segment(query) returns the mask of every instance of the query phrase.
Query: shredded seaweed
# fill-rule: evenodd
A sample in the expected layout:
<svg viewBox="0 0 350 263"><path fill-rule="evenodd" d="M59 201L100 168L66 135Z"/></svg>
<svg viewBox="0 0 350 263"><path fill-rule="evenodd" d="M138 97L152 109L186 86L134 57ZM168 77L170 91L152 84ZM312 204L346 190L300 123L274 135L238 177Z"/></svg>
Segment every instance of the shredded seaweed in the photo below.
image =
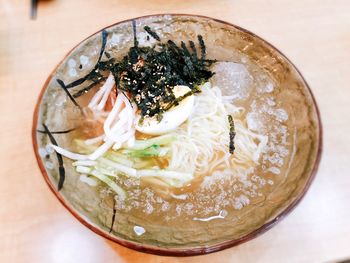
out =
<svg viewBox="0 0 350 263"><path fill-rule="evenodd" d="M103 76L101 74L99 70L99 63L105 50L107 39L108 34L106 30L103 30L102 33L102 43L100 53L96 64L92 70L89 73L83 77L72 82L68 84L65 84L62 80L58 79L57 80L57 81L62 83L65 88L68 89L75 87L83 83L88 80L91 80L95 82L99 82L102 81Z"/></svg>
<svg viewBox="0 0 350 263"><path fill-rule="evenodd" d="M113 209L112 220L111 225L109 231L109 233L111 233L113 229L114 224L116 215L116 202L115 198L113 198L114 200L113 205Z"/></svg>
<svg viewBox="0 0 350 263"><path fill-rule="evenodd" d="M81 110L82 110L80 106L76 101L72 95L70 93L66 87L63 81L59 79L57 79L57 81L60 86L65 92L68 96L75 106L76 106Z"/></svg>
<svg viewBox="0 0 350 263"><path fill-rule="evenodd" d="M132 20L133 37L134 39L134 47L138 47L137 33L136 28L136 21L134 20Z"/></svg>
<svg viewBox="0 0 350 263"><path fill-rule="evenodd" d="M200 35L198 35L198 40L200 45L201 51L201 59L204 60L206 55L206 47L202 36Z"/></svg>
<svg viewBox="0 0 350 263"><path fill-rule="evenodd" d="M155 32L148 26L144 26L145 31L152 37L158 41L160 41L160 37L158 36L156 32Z"/></svg>
<svg viewBox="0 0 350 263"><path fill-rule="evenodd" d="M59 177L58 186L58 190L59 192L62 188L65 180L65 169L63 165L63 160L62 155L57 152L56 151L57 161L58 159L59 171ZM57 142L48 128L45 124L42 124L44 128L45 132L48 136L52 144L58 146Z"/></svg>
<svg viewBox="0 0 350 263"><path fill-rule="evenodd" d="M234 140L236 134L235 129L234 120L233 122L233 117L230 115L228 115L228 119L230 127L229 136L230 139L229 144L229 151L232 155L233 154L235 149Z"/></svg>
<svg viewBox="0 0 350 263"><path fill-rule="evenodd" d="M111 58L111 56L109 52L105 51L104 52L105 56L109 59Z"/></svg>
<svg viewBox="0 0 350 263"><path fill-rule="evenodd" d="M65 134L70 132L76 129L74 128L71 129L59 131L51 131L51 134ZM39 130L38 128L37 132L45 134L46 134L48 133L44 130Z"/></svg>
<svg viewBox="0 0 350 263"><path fill-rule="evenodd" d="M194 62L197 62L198 61L198 57L197 52L195 45L193 41L189 41L190 47L192 51L192 58Z"/></svg>
<svg viewBox="0 0 350 263"><path fill-rule="evenodd" d="M102 33L102 41L101 48L98 60L98 62L100 61L105 50L106 45L107 41L108 32L105 30L103 30Z"/></svg>
<svg viewBox="0 0 350 263"><path fill-rule="evenodd" d="M159 120L161 120L163 112L180 103L187 95L176 98L172 89L178 85L184 85L189 87L192 91L189 95L201 91L197 88L215 74L208 68L217 61L206 58L206 47L202 36L198 35L198 46L201 52L197 52L196 44L192 41L189 41L189 48L184 41L177 45L173 40L167 40L164 44L159 37L148 25L144 27L147 33L158 41L153 47L140 47L137 38L136 23L133 19L132 26L134 44L129 50L127 54L120 61L115 61L105 50L107 31L102 32L102 45L99 59L93 70L86 76L65 86L62 80L57 80L64 89L69 97L68 87L69 88L82 83L86 80L90 80L93 82L83 89L75 93L71 98L76 98L84 94L97 84L106 79L107 72L112 73L115 79L118 90L126 93L132 102L134 102L140 111L141 121L146 117L155 117ZM103 52L109 60L106 61L100 61Z"/></svg>
<svg viewBox="0 0 350 263"><path fill-rule="evenodd" d="M94 82L92 83L86 87L81 90L77 92L72 95L74 97L72 98L77 98L87 93L87 92L101 82ZM108 77L103 77L102 76L101 81L105 81L107 78Z"/></svg>
<svg viewBox="0 0 350 263"><path fill-rule="evenodd" d="M189 42L190 49L186 46L185 42L181 42L179 46L173 41L169 40L165 43L158 43L152 47L139 47L135 45L131 47L128 53L120 62L115 64L110 69L117 82L118 89L127 92L131 95L131 99L141 111L141 121L145 116L154 117L161 119L162 113L178 103L187 96L185 96L176 99L172 89L178 85L186 85L193 91L190 95L196 92L200 92L198 86L209 79L214 73L209 70L209 66L216 61L206 59L205 45L203 38L199 36L199 45L201 49L201 58L198 58L196 47L194 42ZM148 27L146 27L148 32L154 32Z"/></svg>

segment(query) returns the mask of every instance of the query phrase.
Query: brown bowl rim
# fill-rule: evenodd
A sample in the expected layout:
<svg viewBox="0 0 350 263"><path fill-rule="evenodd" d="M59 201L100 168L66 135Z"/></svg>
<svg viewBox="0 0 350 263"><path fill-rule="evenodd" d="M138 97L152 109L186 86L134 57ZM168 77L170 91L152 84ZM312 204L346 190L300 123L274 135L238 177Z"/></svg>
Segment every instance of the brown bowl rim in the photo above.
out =
<svg viewBox="0 0 350 263"><path fill-rule="evenodd" d="M289 214L299 203L305 195L316 175L320 162L323 149L323 131L319 108L315 99L314 95L304 77L294 64L277 48L265 40L250 31L231 23L218 19L202 15L177 13L161 13L142 16L137 17L120 21L103 28L89 36L80 42L69 51L57 65L45 81L38 98L33 115L32 130L33 149L41 172L46 182L51 190L56 196L64 207L81 223L94 232L103 237L126 247L142 252L165 256L192 256L208 254L232 247L248 241L259 236L271 228ZM76 47L89 38L105 29L127 22L137 19L160 16L186 16L203 18L225 24L244 32L261 41L275 50L286 60L291 64L300 76L311 96L316 112L319 129L319 137L317 155L310 175L303 189L298 197L287 207L271 220L252 232L240 238L226 241L215 245L195 248L166 248L141 244L116 237L103 231L86 220L72 207L68 203L58 191L49 178L38 152L38 146L36 137L37 131L38 116L41 102L43 96L51 79L58 68Z"/></svg>

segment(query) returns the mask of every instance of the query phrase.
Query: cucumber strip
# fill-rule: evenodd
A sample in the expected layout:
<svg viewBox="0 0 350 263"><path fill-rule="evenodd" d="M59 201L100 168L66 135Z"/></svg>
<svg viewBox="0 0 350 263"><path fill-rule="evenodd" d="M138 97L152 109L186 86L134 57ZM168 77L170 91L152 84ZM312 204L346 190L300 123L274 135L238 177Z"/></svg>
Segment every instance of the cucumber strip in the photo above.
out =
<svg viewBox="0 0 350 263"><path fill-rule="evenodd" d="M172 135L164 135L160 136L145 140L136 140L134 145L131 147L130 147L126 149L137 150L143 150L154 145L165 145L170 143L176 139L176 137Z"/></svg>
<svg viewBox="0 0 350 263"><path fill-rule="evenodd" d="M106 184L114 191L115 191L122 200L125 200L126 196L126 192L119 186L113 181L105 175L104 174L97 170L93 170L88 174L90 174L97 178Z"/></svg>

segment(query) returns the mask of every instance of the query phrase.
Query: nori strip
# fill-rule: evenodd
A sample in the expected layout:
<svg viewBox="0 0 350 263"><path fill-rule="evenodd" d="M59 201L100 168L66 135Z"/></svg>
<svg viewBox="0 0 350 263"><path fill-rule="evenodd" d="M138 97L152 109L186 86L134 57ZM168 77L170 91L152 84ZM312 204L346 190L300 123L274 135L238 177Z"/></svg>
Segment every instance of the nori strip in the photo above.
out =
<svg viewBox="0 0 350 263"><path fill-rule="evenodd" d="M197 52L195 45L193 41L189 41L190 47L192 51L193 55L192 53L192 57L195 63L196 62L198 61L198 57Z"/></svg>
<svg viewBox="0 0 350 263"><path fill-rule="evenodd" d="M92 83L86 87L81 90L77 92L72 95L74 97L72 98L77 98L86 93L91 89L97 85L98 84L100 83L98 82L94 82ZM107 79L108 78L105 77L101 78L101 81L103 81Z"/></svg>
<svg viewBox="0 0 350 263"><path fill-rule="evenodd" d="M58 79L56 79L56 80L61 87L63 89L70 99L74 104L76 106L81 110L82 110L80 106L75 100L68 90L67 89L65 85L62 80Z"/></svg>
<svg viewBox="0 0 350 263"><path fill-rule="evenodd" d="M137 49L138 45L137 37L136 33L137 35L136 28L136 21L134 20L132 20L133 37L134 39L134 47L136 47Z"/></svg>
<svg viewBox="0 0 350 263"><path fill-rule="evenodd" d="M177 55L181 56L181 52L182 53L180 49L172 40L168 40L168 44L169 44L171 50L173 50L173 52Z"/></svg>
<svg viewBox="0 0 350 263"><path fill-rule="evenodd" d="M202 36L200 35L196 36L198 37L199 45L200 43L201 53L201 59L204 60L206 55L206 47Z"/></svg>
<svg viewBox="0 0 350 263"><path fill-rule="evenodd" d="M194 72L194 68L191 55L184 42L182 40L181 42L182 52L186 66L188 69L188 75L192 76L193 77Z"/></svg>
<svg viewBox="0 0 350 263"><path fill-rule="evenodd" d="M100 61L105 50L106 45L107 41L108 32L105 30L103 30L102 33L102 41L101 48L98 60L98 62Z"/></svg>
<svg viewBox="0 0 350 263"><path fill-rule="evenodd" d="M177 98L176 98L165 107L165 111L170 109L171 107L176 106L178 105L180 101L181 101L189 96L193 95L194 93L199 92L198 90L194 89L192 90Z"/></svg>
<svg viewBox="0 0 350 263"><path fill-rule="evenodd" d="M74 128L71 129L59 131L51 131L51 134L65 134L70 132L76 129ZM42 130L39 130L38 128L37 132L45 134L47 134L47 132Z"/></svg>
<svg viewBox="0 0 350 263"><path fill-rule="evenodd" d="M231 115L228 115L228 119L230 127L229 136L230 140L229 145L229 151L232 155L233 154L235 149L234 140L236 134L235 129L235 127L233 119Z"/></svg>
<svg viewBox="0 0 350 263"><path fill-rule="evenodd" d="M158 36L156 32L155 32L148 26L144 26L145 31L151 36L158 41L160 41L160 37Z"/></svg>
<svg viewBox="0 0 350 263"><path fill-rule="evenodd" d="M125 91L130 93L132 101L136 103L141 112L141 120L146 116L161 118L162 113L169 108L178 104L185 96L176 99L173 93L173 87L177 85L185 85L189 87L195 92L199 92L198 85L210 78L214 73L207 68L215 61L198 58L197 50L193 42L189 42L190 50L183 41L179 47L173 40L169 40L165 43L159 43L152 47L131 47L127 55L118 63L109 67L117 82L118 89ZM202 56L205 57L205 47L203 38L198 37L202 51Z"/></svg>
<svg viewBox="0 0 350 263"><path fill-rule="evenodd" d="M109 231L110 234L112 232L115 220L116 214L116 210L115 205L116 207L116 201L114 197L113 200L114 198L113 206L113 210L112 221Z"/></svg>
<svg viewBox="0 0 350 263"><path fill-rule="evenodd" d="M94 68L85 76L66 85L65 85L63 81L59 79L57 79L57 81L59 80L63 83L67 90L68 89L69 89L79 85L86 81L86 80L96 78L96 74L98 79L99 74L100 76L98 69L99 63L105 50L107 39L108 34L106 30L103 30L102 33L102 43L100 53L96 64Z"/></svg>
<svg viewBox="0 0 350 263"><path fill-rule="evenodd" d="M209 79L214 73L209 70L209 66L216 61L205 59L206 53L206 49L203 38L199 34L198 39L201 52L197 52L196 46L193 41L189 41L189 49L183 41L179 46L174 41L169 40L165 43L158 43L151 47L140 47L137 38L136 23L133 19L132 25L134 44L129 50L128 54L123 57L119 62L110 57L107 61L98 61L93 70L86 76L65 86L62 80L57 80L69 96L68 88L72 87L78 83L79 85L86 80L92 80L91 84L69 97L75 99L87 92L98 83L104 80L107 72L113 73L118 89L128 94L141 112L141 120L146 116L155 117L160 120L164 111L179 103L185 97L175 98L173 91L173 87L179 85L186 85L194 92L199 92L198 86ZM99 60L104 53L107 58L109 54L103 50L106 43L107 33L105 30L102 35L103 39ZM160 39L158 35L147 26L143 28L153 37Z"/></svg>
<svg viewBox="0 0 350 263"><path fill-rule="evenodd" d="M65 180L65 169L63 165L63 160L62 155L57 152L56 153L56 154L59 166L59 175L58 190L59 192L62 188ZM50 131L47 126L44 123L42 124L45 130L45 131L49 138L52 144L58 146L57 142Z"/></svg>

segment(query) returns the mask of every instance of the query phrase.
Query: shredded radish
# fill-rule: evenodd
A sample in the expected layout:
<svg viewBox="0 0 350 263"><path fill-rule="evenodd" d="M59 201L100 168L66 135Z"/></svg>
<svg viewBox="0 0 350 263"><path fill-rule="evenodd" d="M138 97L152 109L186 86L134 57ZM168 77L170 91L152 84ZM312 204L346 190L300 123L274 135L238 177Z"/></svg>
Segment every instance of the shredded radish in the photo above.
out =
<svg viewBox="0 0 350 263"><path fill-rule="evenodd" d="M51 144L51 145L57 153L59 153L64 156L73 160L79 160L84 161L82 160L87 160L89 159L89 155L85 155L81 154L73 153L65 149L55 145Z"/></svg>
<svg viewBox="0 0 350 263"><path fill-rule="evenodd" d="M73 166L93 166L97 164L97 162L95 161L85 160L87 161L77 161L73 163Z"/></svg>
<svg viewBox="0 0 350 263"><path fill-rule="evenodd" d="M109 129L105 131L106 137L106 139L108 139L116 141L118 137L119 136L124 132L126 121L127 123L127 119L125 118L124 118L120 120L112 127L114 128L110 129Z"/></svg>
<svg viewBox="0 0 350 263"><path fill-rule="evenodd" d="M113 149L116 150L120 148L121 148L122 144L128 140L133 136L134 136L135 132L135 129L132 129L123 134L118 137L116 141L116 144L114 144Z"/></svg>
<svg viewBox="0 0 350 263"><path fill-rule="evenodd" d="M86 140L83 142L87 145L90 145L95 144L104 140L105 136L103 133L102 135L92 138Z"/></svg>
<svg viewBox="0 0 350 263"><path fill-rule="evenodd" d="M135 117L134 110L131 105L127 97L122 93L118 93L117 101L108 117L107 118L104 124L104 130L106 135L106 139L109 139L115 142L113 149L119 149L123 143L129 139L129 138L135 134L135 130L131 128ZM125 108L117 115L119 110L121 106L120 101L125 104ZM111 126L114 121L116 121L112 128Z"/></svg>
<svg viewBox="0 0 350 263"><path fill-rule="evenodd" d="M118 142L117 142L113 145L112 149L115 150L117 150L121 148L122 147L122 143Z"/></svg>
<svg viewBox="0 0 350 263"><path fill-rule="evenodd" d="M65 149L55 145L50 144L55 150L55 151L68 158L73 160L82 161L91 160L93 161L99 158L100 157L110 149L114 143L114 142L109 140L97 148L94 152L88 155L79 154L71 152Z"/></svg>
<svg viewBox="0 0 350 263"><path fill-rule="evenodd" d="M122 99L119 92L116 102L111 111L107 117L104 123L103 129L104 127L104 132L107 134L111 128L110 127L113 122L117 116L121 108L122 104Z"/></svg>
<svg viewBox="0 0 350 263"><path fill-rule="evenodd" d="M110 74L103 86L100 89L93 97L88 105L88 107L92 109L96 107L97 107L97 109L101 111L103 108L112 89L115 83L115 82L114 78L112 74Z"/></svg>
<svg viewBox="0 0 350 263"><path fill-rule="evenodd" d="M128 116L128 130L131 129L132 124L134 119L134 111L132 107L128 98L123 94L120 95L122 95L122 99L125 105L128 115L127 118Z"/></svg>
<svg viewBox="0 0 350 263"><path fill-rule="evenodd" d="M136 141L135 135L132 135L125 143L126 147L129 148L133 147L135 145L135 141Z"/></svg>
<svg viewBox="0 0 350 263"><path fill-rule="evenodd" d="M115 84L115 82L114 78L112 74L110 74L106 81L104 85L104 89L105 89L103 96L101 100L97 106L97 110L102 111L104 108L106 104L108 98Z"/></svg>
<svg viewBox="0 0 350 263"><path fill-rule="evenodd" d="M111 148L114 143L114 142L109 140L105 142L100 146L91 154L89 155L89 159L91 160L95 160L102 156L105 153Z"/></svg>
<svg viewBox="0 0 350 263"><path fill-rule="evenodd" d="M114 143L113 141L107 141L99 147L92 153L88 155L74 153L67 150L58 146L54 145L51 146L55 149L55 151L68 158L73 160L82 161L91 160L93 161L100 157L107 151L111 148Z"/></svg>
<svg viewBox="0 0 350 263"><path fill-rule="evenodd" d="M94 108L102 97L104 93L104 90L102 86L99 91L97 91L95 95L93 97L88 105L88 107L92 109L93 108Z"/></svg>
<svg viewBox="0 0 350 263"><path fill-rule="evenodd" d="M113 149L119 149L126 142L130 145L135 144L135 130L132 126L135 116L136 109L133 108L128 99L123 93L119 93L112 109L108 114L103 124L104 134L96 137L85 140L85 144L89 145L104 141L93 153L86 155L74 153L57 146L52 145L55 151L68 158L79 161L93 161L102 156L113 146ZM114 76L110 74L105 83L91 100L88 106L93 110L96 115L100 115L103 113L103 109L115 83ZM124 103L125 108L121 109Z"/></svg>
<svg viewBox="0 0 350 263"><path fill-rule="evenodd" d="M115 125L111 130L112 131L106 134L107 138L108 138L115 141L119 141L119 136L120 136L126 132L126 124L127 120L125 119L118 121Z"/></svg>

